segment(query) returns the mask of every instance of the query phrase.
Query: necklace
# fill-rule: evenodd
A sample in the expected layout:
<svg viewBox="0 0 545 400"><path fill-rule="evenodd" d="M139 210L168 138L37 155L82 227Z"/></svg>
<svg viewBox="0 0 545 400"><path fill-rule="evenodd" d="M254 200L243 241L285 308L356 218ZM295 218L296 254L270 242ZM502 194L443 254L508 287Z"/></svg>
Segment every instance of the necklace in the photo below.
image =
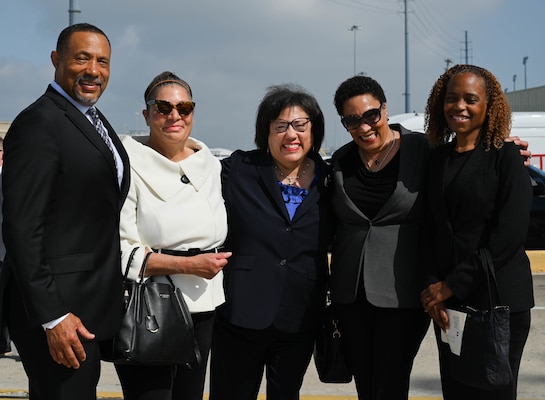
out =
<svg viewBox="0 0 545 400"><path fill-rule="evenodd" d="M392 134L392 139L389 146L387 151L384 157L382 157L379 161L379 157L374 160L368 158L366 153L362 149L362 153L367 161L366 160L366 165L367 169L371 172L376 172L380 170L384 162L389 156L395 144L395 135L393 131L394 130L390 130ZM375 170L372 169L374 163L375 167L376 166ZM384 150L382 148L379 154Z"/></svg>
<svg viewBox="0 0 545 400"><path fill-rule="evenodd" d="M300 174L298 174L294 177L290 176L286 176L274 162L274 168L275 170L281 178L281 181L286 180L288 181L288 185L293 186L297 183L298 183L300 178L306 174L307 169L310 165L310 164L307 160L304 166L300 171Z"/></svg>

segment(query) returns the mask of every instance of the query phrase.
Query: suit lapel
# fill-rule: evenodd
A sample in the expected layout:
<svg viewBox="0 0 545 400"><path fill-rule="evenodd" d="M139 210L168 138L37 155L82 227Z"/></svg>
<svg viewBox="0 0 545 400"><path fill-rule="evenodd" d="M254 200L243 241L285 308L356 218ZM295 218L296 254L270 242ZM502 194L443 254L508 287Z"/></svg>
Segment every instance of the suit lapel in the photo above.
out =
<svg viewBox="0 0 545 400"><path fill-rule="evenodd" d="M305 213L309 211L312 207L319 199L320 195L318 187L313 187L308 190L308 195L298 207L294 215L293 219L290 219L278 182L274 172L274 168L271 156L267 155L260 158L259 162L256 163L256 167L261 180L264 187L268 193L274 204L286 221L290 221L292 223L301 218ZM314 160L316 164L320 161Z"/></svg>
<svg viewBox="0 0 545 400"><path fill-rule="evenodd" d="M64 110L67 117L74 125L89 141L96 148L102 153L110 168L112 175L115 180L116 187L119 187L117 179L117 173L113 156L110 150L99 134L91 123L82 112L81 112L59 93L50 86L45 94L50 97L57 104L60 109ZM117 136L111 126L99 111L99 115L108 130L108 133L114 142L119 153L122 146L118 139L115 141L112 137Z"/></svg>
<svg viewBox="0 0 545 400"><path fill-rule="evenodd" d="M353 150L357 145L353 141L346 144L338 150L335 153L333 160L333 180L335 189L334 190L334 197L338 198L354 213L358 216L366 221L370 221L370 219L363 213L361 211L347 194L344 187L344 179L342 169L340 165L340 160L341 160L348 156L346 154Z"/></svg>
<svg viewBox="0 0 545 400"><path fill-rule="evenodd" d="M265 189L268 193L273 203L283 217L288 221L290 220L276 177L274 173L274 168L270 156L265 157L261 157L258 163L256 163L256 168Z"/></svg>
<svg viewBox="0 0 545 400"><path fill-rule="evenodd" d="M418 146L418 142L412 141L408 138L404 136L404 129L399 129L401 133L399 153L399 169L395 188L392 194L388 198L374 218L375 222L398 217L397 213L406 207L398 207L399 202L404 202L413 203L418 196L419 190L410 190L422 180L421 171L417 165L419 157L425 157L425 155L418 153L415 147Z"/></svg>
<svg viewBox="0 0 545 400"><path fill-rule="evenodd" d="M130 164L128 155L125 148L121 142L118 136L115 132L113 128L106 119L103 119L109 134L117 151L121 158L123 165L123 176L120 189L120 200L119 209L121 210L123 204L128 192L130 184Z"/></svg>

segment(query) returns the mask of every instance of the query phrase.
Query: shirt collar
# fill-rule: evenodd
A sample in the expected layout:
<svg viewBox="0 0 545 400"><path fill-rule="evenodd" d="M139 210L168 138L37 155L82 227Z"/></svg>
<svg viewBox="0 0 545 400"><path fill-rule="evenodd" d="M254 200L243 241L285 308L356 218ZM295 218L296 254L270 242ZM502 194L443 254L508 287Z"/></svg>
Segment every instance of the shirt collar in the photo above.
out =
<svg viewBox="0 0 545 400"><path fill-rule="evenodd" d="M81 112L86 115L87 110L92 106L83 105L80 103L74 100L71 96L67 94L64 90L57 82L53 80L51 84L52 87L60 94L72 104Z"/></svg>

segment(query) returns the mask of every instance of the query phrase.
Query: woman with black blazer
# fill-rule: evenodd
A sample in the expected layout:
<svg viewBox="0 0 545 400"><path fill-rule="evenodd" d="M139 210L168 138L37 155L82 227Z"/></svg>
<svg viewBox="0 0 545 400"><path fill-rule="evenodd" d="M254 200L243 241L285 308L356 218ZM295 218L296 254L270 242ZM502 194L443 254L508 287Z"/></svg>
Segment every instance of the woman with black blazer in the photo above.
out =
<svg viewBox="0 0 545 400"><path fill-rule="evenodd" d="M425 287L422 270L421 241L425 179L428 164L429 146L424 134L414 134L398 124L388 124L388 109L384 92L379 83L367 76L355 76L341 83L335 94L335 105L342 123L353 139L334 154L332 159L334 180L333 204L336 218L336 226L331 269L331 295L339 317L340 328L351 370L354 376L359 399L408 400L410 374L414 359L430 322L429 316L423 312L418 293Z"/></svg>
<svg viewBox="0 0 545 400"><path fill-rule="evenodd" d="M427 204L429 216L426 266L429 272L428 280L429 286L420 294L423 306L436 323L436 333L440 356L441 376L444 398L450 400L463 398L505 400L516 399L518 371L523 350L530 329L530 310L534 304L531 271L524 247L528 226L531 200L531 187L528 174L522 162L518 148L513 143L503 143L510 131L511 111L500 84L490 72L482 68L469 65L457 65L445 72L437 81L431 91L426 110L426 121L430 140L436 147L431 155L429 172ZM479 305L487 294L476 253L479 248L485 248L492 254L501 302L511 308L510 362L514 377L512 382L495 390L475 389L455 380L451 373L448 362L449 346L440 341L440 331L450 325L445 309L463 304Z"/></svg>
<svg viewBox="0 0 545 400"><path fill-rule="evenodd" d="M329 194L330 179L329 168L318 154L324 135L324 118L316 99L298 86L284 85L270 87L257 112L255 142L258 150L236 152L222 162L222 186L227 210L229 230L225 246L234 253L224 271L225 304L218 308L212 346L210 399L256 399L264 372L266 368L268 399L298 399L303 379L311 358L320 315L325 303L325 282L327 274L327 252L333 226Z"/></svg>

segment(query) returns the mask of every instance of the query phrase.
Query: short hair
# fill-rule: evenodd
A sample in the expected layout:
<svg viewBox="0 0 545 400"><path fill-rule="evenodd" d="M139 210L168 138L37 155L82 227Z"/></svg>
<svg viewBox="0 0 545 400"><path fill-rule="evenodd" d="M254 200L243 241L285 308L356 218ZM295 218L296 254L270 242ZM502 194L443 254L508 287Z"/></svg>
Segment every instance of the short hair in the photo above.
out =
<svg viewBox="0 0 545 400"><path fill-rule="evenodd" d="M87 23L77 23L69 26L62 31L59 36L57 42L56 49L57 53L62 55L66 49L69 41L72 35L77 32L90 32L102 35L106 38L110 47L111 45L108 37L102 30L95 26Z"/></svg>
<svg viewBox="0 0 545 400"><path fill-rule="evenodd" d="M144 93L144 98L145 102L151 99L155 96L158 89L166 85L176 84L183 87L189 94L192 99L192 91L188 83L182 79L172 72L168 71L165 71L155 76L146 89Z"/></svg>
<svg viewBox="0 0 545 400"><path fill-rule="evenodd" d="M442 74L435 83L430 92L427 102L425 114L425 126L430 142L435 145L448 142L451 138L453 133L448 126L443 109L448 82L455 76L464 73L469 73L481 78L484 83L484 88L486 93L487 115L481 131L482 140L488 150L492 146L498 149L502 147L505 138L509 136L511 127L511 108L508 102L500 84L494 75L484 68L473 65L463 64L459 64L452 67Z"/></svg>
<svg viewBox="0 0 545 400"><path fill-rule="evenodd" d="M386 103L386 97L380 84L371 77L358 75L350 78L341 83L335 93L334 98L334 104L337 111L340 116L343 116L343 108L346 101L353 97L368 94L378 100L381 104Z"/></svg>
<svg viewBox="0 0 545 400"><path fill-rule="evenodd" d="M309 93L299 85L289 84L268 86L265 96L258 107L255 126L255 143L258 149L267 149L270 130L270 123L278 117L283 110L289 107L297 106L304 110L309 116L311 122L312 152L318 152L324 138L325 131L324 117L321 109L315 97Z"/></svg>

